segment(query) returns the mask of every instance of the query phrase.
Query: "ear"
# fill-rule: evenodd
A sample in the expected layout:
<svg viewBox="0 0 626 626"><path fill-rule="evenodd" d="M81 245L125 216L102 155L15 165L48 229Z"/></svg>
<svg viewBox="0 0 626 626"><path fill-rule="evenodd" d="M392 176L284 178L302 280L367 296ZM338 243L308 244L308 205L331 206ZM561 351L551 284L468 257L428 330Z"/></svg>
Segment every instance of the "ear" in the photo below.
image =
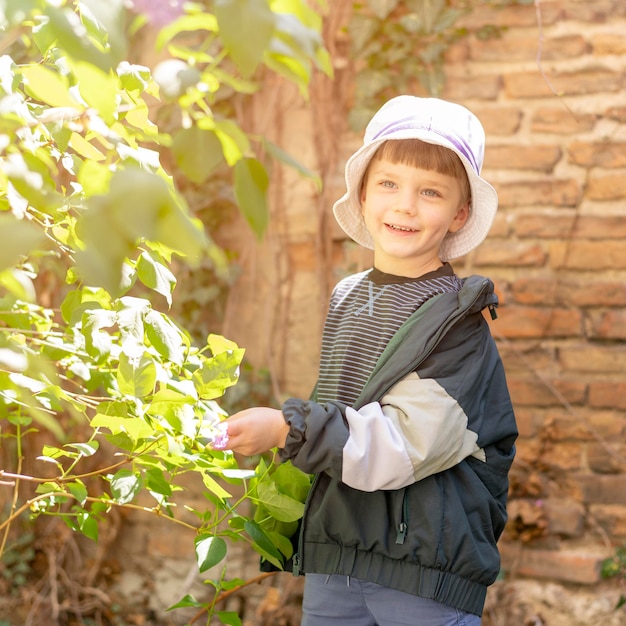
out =
<svg viewBox="0 0 626 626"><path fill-rule="evenodd" d="M460 206L449 227L448 232L454 233L460 230L464 226L468 219L470 214L470 201L467 201Z"/></svg>

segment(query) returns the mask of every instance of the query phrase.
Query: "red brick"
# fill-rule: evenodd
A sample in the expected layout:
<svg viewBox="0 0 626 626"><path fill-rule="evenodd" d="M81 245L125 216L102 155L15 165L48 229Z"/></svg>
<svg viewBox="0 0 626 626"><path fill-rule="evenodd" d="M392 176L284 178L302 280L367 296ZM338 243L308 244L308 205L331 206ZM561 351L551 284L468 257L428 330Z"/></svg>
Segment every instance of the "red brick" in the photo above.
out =
<svg viewBox="0 0 626 626"><path fill-rule="evenodd" d="M537 433L538 429L537 418L537 412L535 408L531 408L519 406L515 408L515 414L519 435L521 437L534 437Z"/></svg>
<svg viewBox="0 0 626 626"><path fill-rule="evenodd" d="M614 537L626 538L626 506L622 505L594 505L590 507L590 512L596 522L603 528L605 532Z"/></svg>
<svg viewBox="0 0 626 626"><path fill-rule="evenodd" d="M626 472L626 444L623 443L624 437L623 428L618 440L606 441L602 443L592 443L588 445L587 454L587 461L589 469L595 473L602 474L617 474Z"/></svg>
<svg viewBox="0 0 626 626"><path fill-rule="evenodd" d="M578 112L574 109L561 106L559 107L546 107L540 108L535 111L531 120L531 131L537 133L547 133L571 135L592 130L597 120L597 116L593 114Z"/></svg>
<svg viewBox="0 0 626 626"><path fill-rule="evenodd" d="M582 335L582 313L578 310L572 309L507 306L498 309L498 316L499 320L498 329L499 334L508 338L578 337Z"/></svg>
<svg viewBox="0 0 626 626"><path fill-rule="evenodd" d="M600 579L601 562L607 557L591 551L579 549L548 550L503 544L501 548L503 565L506 570L510 570L512 576L525 576L534 578L558 580L562 582L595 585Z"/></svg>
<svg viewBox="0 0 626 626"><path fill-rule="evenodd" d="M504 87L507 97L511 99L526 98L543 98L560 95L568 96L592 94L607 92L617 92L622 88L623 79L620 73L601 68L592 68L575 72L563 73L549 72L544 69L545 77L538 71L532 71L506 74L503 78Z"/></svg>
<svg viewBox="0 0 626 626"><path fill-rule="evenodd" d="M605 111L604 116L609 119L622 123L626 123L626 106L613 106Z"/></svg>
<svg viewBox="0 0 626 626"><path fill-rule="evenodd" d="M517 144L512 145L493 145L487 148L485 156L485 168L532 170L544 172L551 172L560 159L562 154L561 150L558 146L537 144L532 146L524 146Z"/></svg>
<svg viewBox="0 0 626 626"><path fill-rule="evenodd" d="M562 239L571 237L576 219L576 215L571 213L547 214L543 212L534 214L524 214L516 216L514 224L515 228L515 233L520 237L545 238L558 238Z"/></svg>
<svg viewBox="0 0 626 626"><path fill-rule="evenodd" d="M515 244L507 243L501 243L494 240L487 240L474 252L474 263L479 266L488 266L493 265L501 267L503 266L520 267L540 267L544 265L546 261L546 253L542 247L533 243L519 243Z"/></svg>
<svg viewBox="0 0 626 626"><path fill-rule="evenodd" d="M622 34L604 33L600 33L591 37L591 45L594 56L603 55L626 55L626 40Z"/></svg>
<svg viewBox="0 0 626 626"><path fill-rule="evenodd" d="M480 120L485 130L487 138L494 136L502 136L513 135L518 131L523 114L519 108L513 107L501 106L499 103L497 107L472 107L472 110Z"/></svg>
<svg viewBox="0 0 626 626"><path fill-rule="evenodd" d="M582 499L585 504L611 504L626 505L626 474L618 475L601 475L596 474L592 475L576 476L575 479L578 484L581 491Z"/></svg>
<svg viewBox="0 0 626 626"><path fill-rule="evenodd" d="M515 217L514 224L515 233L521 237L553 238L566 239L574 238L581 239L626 239L626 216L604 216L600 217L588 215L581 215L573 212L558 211L549 213L545 212L522 214Z"/></svg>
<svg viewBox="0 0 626 626"><path fill-rule="evenodd" d="M582 215L572 212L557 211L550 213L545 212L537 213L523 214L515 217L514 225L516 234L521 237L555 238L566 239L572 238L583 239L626 239L626 216L606 216L599 217L587 215Z"/></svg>
<svg viewBox="0 0 626 626"><path fill-rule="evenodd" d="M597 142L585 142L580 141L572 142L568 147L568 157L570 162L581 166L611 168L626 167L626 142L607 141Z"/></svg>
<svg viewBox="0 0 626 626"><path fill-rule="evenodd" d="M442 93L442 97L454 101L462 101L470 99L489 100L496 100L500 92L501 84L499 76L477 74L472 76L465 74L461 76L455 76L451 71L446 80Z"/></svg>
<svg viewBox="0 0 626 626"><path fill-rule="evenodd" d="M496 7L485 5L477 7L457 22L458 26L473 31L483 27L487 27L498 26L506 28L536 26L537 19L534 7L530 6L512 6Z"/></svg>
<svg viewBox="0 0 626 626"><path fill-rule="evenodd" d="M525 206L542 205L558 207L574 207L578 205L582 194L580 183L574 179L552 179L548 181L523 181L511 183L500 183L497 188L501 207L514 206Z"/></svg>
<svg viewBox="0 0 626 626"><path fill-rule="evenodd" d="M592 2L565 2L564 9L563 19L588 23L595 23L604 24L625 14L625 4L620 0L595 0Z"/></svg>
<svg viewBox="0 0 626 626"><path fill-rule="evenodd" d="M577 215L572 232L572 237L591 239L621 239L626 238L626 215L611 215L603 216Z"/></svg>
<svg viewBox="0 0 626 626"><path fill-rule="evenodd" d="M553 441L547 441L542 451L539 461L542 467L546 468L550 471L554 471L566 473L580 470L582 468L584 452L585 448L583 443L558 441L558 443Z"/></svg>
<svg viewBox="0 0 626 626"><path fill-rule="evenodd" d="M582 535L585 527L585 510L583 506L574 500L559 498L547 498L542 503L547 523L547 529L549 533L567 537L577 537Z"/></svg>
<svg viewBox="0 0 626 626"><path fill-rule="evenodd" d="M622 440L626 423L617 411L590 411L581 406L574 409L567 409L563 407L546 410L544 418L544 425L542 431L542 436L548 436L554 441L571 440L594 442L600 438L607 441ZM584 403L584 398L580 404Z"/></svg>
<svg viewBox="0 0 626 626"><path fill-rule="evenodd" d="M589 406L599 408L610 408L626 410L626 382L622 381L617 382L597 381L591 381L589 384Z"/></svg>
<svg viewBox="0 0 626 626"><path fill-rule="evenodd" d="M613 339L626 340L626 310L612 310L600 312L599 311L591 312L590 317L591 326L589 334L590 338L595 339Z"/></svg>
<svg viewBox="0 0 626 626"><path fill-rule="evenodd" d="M475 61L500 62L505 58L507 62L526 61L535 61L540 50L542 60L572 59L588 52L589 46L582 35L566 35L558 37L547 38L541 43L537 34L533 32L531 36L520 36L515 34L509 35L505 33L502 37L479 40L475 38L469 43L470 58Z"/></svg>
<svg viewBox="0 0 626 626"><path fill-rule="evenodd" d="M590 199L603 201L612 200L626 199L626 176L623 172L619 173L608 173L591 171L588 176L585 192L585 196Z"/></svg>
<svg viewBox="0 0 626 626"><path fill-rule="evenodd" d="M554 407L562 407L564 401L572 405L579 405L583 403L585 398L585 384L580 382L557 379L548 379L544 381L538 378L525 378L514 376L508 376L508 386L513 402L517 406Z"/></svg>
<svg viewBox="0 0 626 626"><path fill-rule="evenodd" d="M585 270L611 270L626 269L626 253L623 241L606 240L602 241L586 241L572 240L563 242L553 242L549 246L550 265L556 269Z"/></svg>
<svg viewBox="0 0 626 626"><path fill-rule="evenodd" d="M559 349L559 361L563 370L570 372L587 373L607 373L609 374L626 371L626 346L608 347L597 346L575 347L564 346Z"/></svg>

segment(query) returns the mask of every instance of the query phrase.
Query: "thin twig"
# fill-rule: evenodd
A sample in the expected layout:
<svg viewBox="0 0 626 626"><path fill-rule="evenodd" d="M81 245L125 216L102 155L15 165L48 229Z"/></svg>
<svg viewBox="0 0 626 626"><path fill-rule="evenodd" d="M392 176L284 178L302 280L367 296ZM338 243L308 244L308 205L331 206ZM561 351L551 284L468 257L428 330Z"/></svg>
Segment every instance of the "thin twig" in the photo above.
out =
<svg viewBox="0 0 626 626"><path fill-rule="evenodd" d="M211 605L214 606L224 601L233 594L250 585L261 582L267 578L275 576L278 572L265 572L227 591L222 592ZM197 613L189 622L189 624L193 624L205 614L209 610L205 607Z"/></svg>

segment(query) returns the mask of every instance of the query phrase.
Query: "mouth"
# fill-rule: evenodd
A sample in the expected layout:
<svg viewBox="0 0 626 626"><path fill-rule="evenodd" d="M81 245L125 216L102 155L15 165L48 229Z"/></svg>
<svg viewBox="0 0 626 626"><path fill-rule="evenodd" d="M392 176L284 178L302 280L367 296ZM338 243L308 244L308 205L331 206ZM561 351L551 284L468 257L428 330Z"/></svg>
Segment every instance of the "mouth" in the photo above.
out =
<svg viewBox="0 0 626 626"><path fill-rule="evenodd" d="M417 230L412 228L387 223L386 226L390 229L394 231L401 232L406 232L410 233L417 232Z"/></svg>

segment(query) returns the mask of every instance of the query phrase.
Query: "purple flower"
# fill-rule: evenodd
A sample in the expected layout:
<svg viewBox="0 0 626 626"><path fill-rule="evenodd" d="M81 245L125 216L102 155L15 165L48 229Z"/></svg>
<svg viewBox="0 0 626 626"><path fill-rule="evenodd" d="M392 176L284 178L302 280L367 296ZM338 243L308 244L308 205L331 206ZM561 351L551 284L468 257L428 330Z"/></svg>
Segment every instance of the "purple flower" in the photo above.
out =
<svg viewBox="0 0 626 626"><path fill-rule="evenodd" d="M220 422L215 427L215 431L211 445L214 449L219 450L224 450L228 444L229 440L228 429L228 425L224 422Z"/></svg>
<svg viewBox="0 0 626 626"><path fill-rule="evenodd" d="M156 27L161 28L170 23L180 16L184 14L183 7L184 0L130 0L131 6L134 11L145 15L150 23Z"/></svg>

